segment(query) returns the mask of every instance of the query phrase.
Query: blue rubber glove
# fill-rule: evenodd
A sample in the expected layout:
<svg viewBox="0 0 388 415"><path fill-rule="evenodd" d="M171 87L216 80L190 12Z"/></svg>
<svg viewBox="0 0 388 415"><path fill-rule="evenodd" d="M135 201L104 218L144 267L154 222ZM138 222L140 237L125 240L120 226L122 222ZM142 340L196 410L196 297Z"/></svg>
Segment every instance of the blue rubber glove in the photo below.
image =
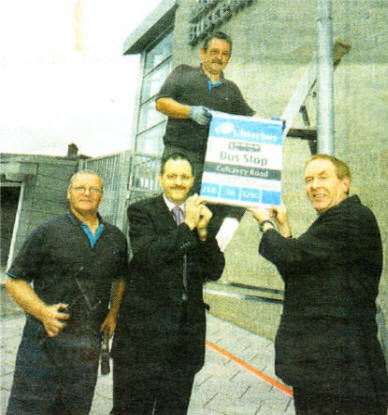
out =
<svg viewBox="0 0 388 415"><path fill-rule="evenodd" d="M206 107L202 106L192 106L190 110L190 118L196 122L201 125L207 125L210 121L212 117L209 111Z"/></svg>

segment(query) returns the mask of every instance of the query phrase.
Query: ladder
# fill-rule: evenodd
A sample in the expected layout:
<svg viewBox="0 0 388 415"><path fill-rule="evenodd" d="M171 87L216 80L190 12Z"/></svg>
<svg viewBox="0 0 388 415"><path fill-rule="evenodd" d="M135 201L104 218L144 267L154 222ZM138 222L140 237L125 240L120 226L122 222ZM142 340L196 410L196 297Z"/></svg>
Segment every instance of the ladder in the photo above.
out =
<svg viewBox="0 0 388 415"><path fill-rule="evenodd" d="M308 96L316 97L316 90L317 73L316 58L313 59L308 66L304 75L298 84L281 116L281 119L285 120L285 131L284 133L286 137L304 139L309 140L310 149L312 154L316 154L317 148L317 128L311 126L310 120L305 102ZM333 64L335 69L341 61L342 57L348 53L351 47L351 46L340 39L337 39L334 44L333 49ZM298 113L301 113L304 124L304 128L292 128L293 123Z"/></svg>

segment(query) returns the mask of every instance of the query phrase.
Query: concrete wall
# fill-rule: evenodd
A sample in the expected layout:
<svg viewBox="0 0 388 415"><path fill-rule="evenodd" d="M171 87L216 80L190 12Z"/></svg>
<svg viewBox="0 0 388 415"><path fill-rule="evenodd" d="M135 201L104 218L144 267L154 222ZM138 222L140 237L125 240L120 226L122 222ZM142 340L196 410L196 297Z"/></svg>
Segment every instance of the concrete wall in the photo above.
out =
<svg viewBox="0 0 388 415"><path fill-rule="evenodd" d="M23 178L24 188L19 218L16 224L17 228L16 238L14 248L14 256L26 238L37 226L59 214L66 212L67 206L66 191L70 177L77 171L78 160L74 160L58 157L43 156L2 154L1 159L2 165L13 162L28 163L32 163L36 165L36 175L28 175Z"/></svg>
<svg viewBox="0 0 388 415"><path fill-rule="evenodd" d="M333 37L342 39L352 47L335 72L335 155L349 163L353 173L352 193L358 193L364 203L374 210L380 225L384 246L384 260L388 262L388 213L387 204L388 150L387 142L388 118L388 33L385 25L388 20L388 2L380 0L333 0ZM232 58L226 70L226 76L238 84L248 102L261 115L268 117L281 115L293 91L315 53L316 43L316 0L256 0L219 28L232 36L233 42ZM233 240L226 251L227 265L223 278L223 282L235 282L282 290L283 284L274 267L257 255L257 248L260 238L256 223L246 214ZM304 162L311 155L308 143L297 139L287 139L284 146L284 168L283 179L284 201L288 207L294 235L299 235L316 217L304 195L302 176ZM214 312L226 318L269 337L273 336L281 309L280 305L269 305L264 302L238 301L224 296L207 294L207 299L212 303ZM173 58L174 66L181 63L199 64L199 45L192 47L187 44L189 25L190 7L196 2L185 0L179 2L175 23ZM388 271L386 266L381 284L379 300L388 316ZM311 119L315 122L315 100L311 97L309 106ZM294 126L302 126L302 120L298 118Z"/></svg>

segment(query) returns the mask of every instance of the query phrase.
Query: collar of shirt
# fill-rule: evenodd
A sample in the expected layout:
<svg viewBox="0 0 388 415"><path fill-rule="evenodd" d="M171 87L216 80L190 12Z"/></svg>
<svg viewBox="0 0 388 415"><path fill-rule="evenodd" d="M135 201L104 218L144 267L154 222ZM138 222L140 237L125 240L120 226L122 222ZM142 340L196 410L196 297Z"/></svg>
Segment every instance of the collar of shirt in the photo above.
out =
<svg viewBox="0 0 388 415"><path fill-rule="evenodd" d="M83 230L88 238L90 245L91 248L95 248L94 247L101 235L104 229L104 225L103 224L99 224L99 225L95 233L96 234L93 234L89 227L86 224L82 223L81 226Z"/></svg>
<svg viewBox="0 0 388 415"><path fill-rule="evenodd" d="M71 211L72 210L68 210L67 215L71 223L76 226L80 226L86 235L89 241L91 248L95 248L94 247L101 235L104 229L104 225L102 219L102 217L101 217L98 212L97 214L99 221L99 225L95 233L96 234L93 234L89 227L84 223L80 221L77 217L75 217Z"/></svg>
<svg viewBox="0 0 388 415"><path fill-rule="evenodd" d="M214 83L213 84L211 80L208 76L207 78L208 86L208 90L209 94L210 94L213 88L218 87L222 84L222 83L221 79Z"/></svg>
<svg viewBox="0 0 388 415"><path fill-rule="evenodd" d="M166 205L170 212L171 212L174 207L177 206L181 208L184 214L185 212L185 201L183 204L179 205L177 205L172 202L163 194L163 198Z"/></svg>

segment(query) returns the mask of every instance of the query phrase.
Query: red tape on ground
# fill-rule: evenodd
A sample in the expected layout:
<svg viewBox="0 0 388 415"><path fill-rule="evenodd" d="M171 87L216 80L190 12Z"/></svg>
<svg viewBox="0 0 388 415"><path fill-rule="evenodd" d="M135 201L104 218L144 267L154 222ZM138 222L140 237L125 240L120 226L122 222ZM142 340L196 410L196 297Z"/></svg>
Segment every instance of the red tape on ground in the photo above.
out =
<svg viewBox="0 0 388 415"><path fill-rule="evenodd" d="M261 372L247 363L223 349L213 343L206 341L206 345L210 348L234 362L238 364L248 371L259 377L267 383L271 385L285 393L290 396L293 397L292 389L286 386L280 382L276 380Z"/></svg>

